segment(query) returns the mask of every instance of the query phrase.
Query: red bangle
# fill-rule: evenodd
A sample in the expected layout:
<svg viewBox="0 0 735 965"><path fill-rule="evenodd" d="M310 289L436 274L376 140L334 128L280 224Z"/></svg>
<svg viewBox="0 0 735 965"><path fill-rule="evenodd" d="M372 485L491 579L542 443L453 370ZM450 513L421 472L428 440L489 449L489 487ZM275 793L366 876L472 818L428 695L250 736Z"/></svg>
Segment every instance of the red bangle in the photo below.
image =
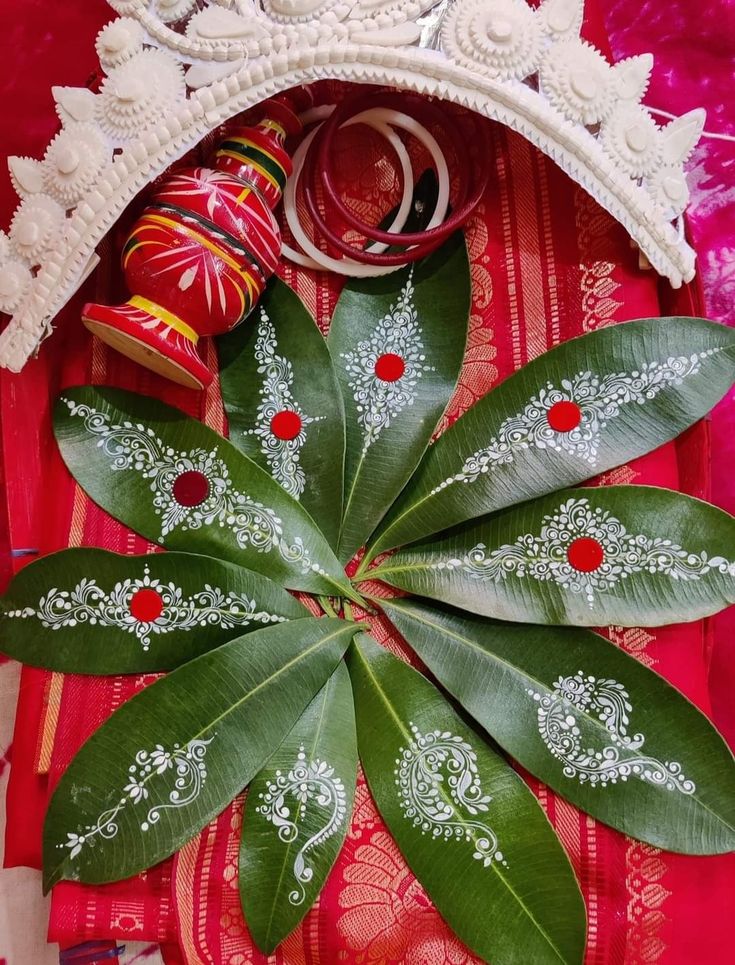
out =
<svg viewBox="0 0 735 965"><path fill-rule="evenodd" d="M364 224L346 208L334 189L329 166L329 149L334 133L345 120L369 106L401 107L408 114L406 98L398 94L365 95L341 105L318 133L305 161L302 173L302 182L305 201L315 227L336 250L359 262L379 266L397 266L417 261L433 251L453 232L469 218L482 199L489 177L489 166L483 167L475 181L470 198L465 201L468 186L463 182L456 211L438 227L424 232L400 234L378 231L371 226ZM327 225L318 208L316 197L316 159L318 155L325 190L332 201L348 223L367 237L394 245L414 245L409 250L393 254L379 254L357 249L347 243ZM408 104L412 112L435 118L437 114L430 105L411 99ZM455 132L460 159L467 157L463 139ZM441 117L442 122L454 132L457 126ZM482 126L480 135L487 146L486 130ZM324 171L330 179L331 193Z"/></svg>
<svg viewBox="0 0 735 965"><path fill-rule="evenodd" d="M315 227L334 248L356 261L376 266L398 266L417 261L429 254L441 245L447 236L463 224L470 217L482 198L487 181L487 177L480 181L470 200L459 210L442 224L440 233L434 229L426 233L426 243L395 254L377 254L355 248L348 244L327 226L318 209L312 188L309 185L308 180L304 181L304 195L307 207L314 223ZM394 245L402 243L403 237L400 233L391 238Z"/></svg>
<svg viewBox="0 0 735 965"><path fill-rule="evenodd" d="M325 125L318 147L318 171L324 191L330 202L348 224L366 238L387 244L404 246L425 244L430 239L449 236L456 224L445 230L445 222L430 231L393 233L381 230L360 220L339 196L334 184L331 146L334 135L344 121L370 107L384 107L401 111L419 120L427 129L432 122L446 130L457 152L460 170L469 170L469 160L465 142L455 122L448 114L444 115L430 102L393 93L384 93L377 95L368 95L355 101L340 105ZM462 178L454 205L456 211L462 209L467 199L468 183Z"/></svg>
<svg viewBox="0 0 735 965"><path fill-rule="evenodd" d="M327 225L318 208L313 185L309 176L314 174L312 170L307 170L307 165L312 168L315 162L312 156L305 164L302 173L302 180L305 203L316 230L335 250L360 263L383 266L400 266L420 259L438 247L443 239L427 244L413 247L407 250L391 254L379 254L356 248L349 244ZM393 245L401 245L401 234L396 234L393 238Z"/></svg>
<svg viewBox="0 0 735 965"><path fill-rule="evenodd" d="M317 232L335 249L341 253L362 263L384 266L399 266L418 260L428 254L441 244L443 238L436 241L431 238L429 243L408 250L392 254L377 254L354 248L329 227L318 208L314 183L315 152L309 151L302 170L301 184L307 209ZM396 234L391 237L394 245L402 243L402 235ZM315 140L319 137L317 133Z"/></svg>

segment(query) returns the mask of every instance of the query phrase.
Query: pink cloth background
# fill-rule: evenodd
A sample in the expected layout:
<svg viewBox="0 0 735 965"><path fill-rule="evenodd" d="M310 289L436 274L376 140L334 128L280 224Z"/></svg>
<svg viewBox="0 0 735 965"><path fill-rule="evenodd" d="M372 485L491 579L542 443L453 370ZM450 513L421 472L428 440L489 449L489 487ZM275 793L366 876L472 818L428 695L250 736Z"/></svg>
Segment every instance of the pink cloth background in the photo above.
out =
<svg viewBox="0 0 735 965"><path fill-rule="evenodd" d="M735 137L735 111L732 104L735 85L735 3L731 0L650 0L641 4L635 0L613 0L605 6L606 23L615 59L651 50L656 60L650 87L645 100L648 105L677 114L702 106L707 110L707 132ZM687 216L698 257L698 271L705 298L708 316L735 325L735 142L706 137L701 140L688 166L692 197ZM712 656L710 687L716 722L733 746L735 742L735 715L732 708L735 685L735 607L716 619L716 636ZM735 514L735 389L711 417L713 451L716 455L713 464L712 502Z"/></svg>
<svg viewBox="0 0 735 965"><path fill-rule="evenodd" d="M708 109L708 130L735 136L735 116L727 114L733 87L733 51L735 47L735 4L724 0L634 3L630 0L614 0L605 11L615 58L650 50L656 55L656 69L646 101L649 105L676 113L701 105ZM94 37L100 25L113 15L103 0L68 0L63 5L31 0L0 0L3 28L0 38L0 94L4 108L0 121L0 153L38 156L57 126L49 92L51 84L81 85L95 68ZM733 223L735 143L704 138L691 163L692 204L690 218L709 315L735 325L735 229ZM0 965L39 965L56 960L55 952L43 948L48 909L40 899L40 882L35 872L0 871ZM735 743L735 714L731 708L735 679L735 611L719 617L713 648L710 688L716 723ZM712 501L735 513L735 485L732 480L735 415L735 393L712 417L712 431L716 452ZM12 520L12 545L16 548L36 545L37 527L31 511L42 495L43 480L35 470L37 450L19 437L13 457L19 470L6 484L27 486L29 478L37 483L25 493L26 514ZM14 708L15 667L0 665L0 793L9 756L10 724ZM7 224L15 202L4 175L0 175L0 224ZM14 404L33 406L32 378L24 380L25 397L15 398ZM706 965L718 965L730 959L723 948L721 959L708 957ZM691 965L700 965L695 945L691 950ZM7 557L0 562L7 571Z"/></svg>

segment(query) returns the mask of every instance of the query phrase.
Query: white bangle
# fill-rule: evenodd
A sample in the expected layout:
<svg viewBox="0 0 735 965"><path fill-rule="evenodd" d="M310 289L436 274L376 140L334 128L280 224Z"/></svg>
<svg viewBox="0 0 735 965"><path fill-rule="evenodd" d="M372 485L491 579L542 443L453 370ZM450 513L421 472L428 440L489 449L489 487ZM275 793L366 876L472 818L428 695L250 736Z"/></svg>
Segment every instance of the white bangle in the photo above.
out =
<svg viewBox="0 0 735 965"><path fill-rule="evenodd" d="M385 108L372 108L348 119L341 127L363 123L381 133L396 150L403 173L403 196L397 213L387 232L399 235L408 218L412 203L414 182L408 154L403 143L390 128L397 127L406 131L418 139L431 155L439 183L438 195L434 211L426 230L436 227L442 223L449 207L450 183L447 163L439 144L426 128L411 117L401 112ZM327 270L353 277L372 277L390 274L403 266L378 266L363 264L346 257L337 259L325 254L308 238L301 224L296 207L297 188L305 157L318 130L316 127L304 140L295 153L293 160L294 169L284 191L284 212L295 241L302 249L301 253L287 245L283 246L282 255L300 266L320 270ZM333 112L334 106L311 109L302 116L302 122L307 123L317 120L321 122ZM386 250L387 244L373 242L366 250L378 253Z"/></svg>

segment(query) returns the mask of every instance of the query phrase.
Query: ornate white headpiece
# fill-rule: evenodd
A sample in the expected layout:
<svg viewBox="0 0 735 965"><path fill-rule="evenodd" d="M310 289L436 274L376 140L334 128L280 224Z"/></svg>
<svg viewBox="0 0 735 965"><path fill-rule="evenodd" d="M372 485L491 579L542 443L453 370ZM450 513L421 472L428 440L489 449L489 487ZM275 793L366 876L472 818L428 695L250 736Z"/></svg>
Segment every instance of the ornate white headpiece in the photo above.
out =
<svg viewBox="0 0 735 965"><path fill-rule="evenodd" d="M53 318L95 265L95 247L137 193L223 121L292 86L326 78L397 86L453 101L513 128L553 159L623 225L657 271L677 287L694 276L694 255L676 221L687 206L688 190L682 167L702 133L705 111L695 110L660 129L641 103L653 63L650 54L629 58L612 67L594 47L579 38L584 0L544 0L536 10L516 0L108 0L120 16L105 27L97 38L97 52L106 76L97 95L84 88L52 88L62 126L41 160L10 157L11 180L21 199L7 235L0 233L0 310L15 314L0 338L0 364L17 372L49 330Z"/></svg>

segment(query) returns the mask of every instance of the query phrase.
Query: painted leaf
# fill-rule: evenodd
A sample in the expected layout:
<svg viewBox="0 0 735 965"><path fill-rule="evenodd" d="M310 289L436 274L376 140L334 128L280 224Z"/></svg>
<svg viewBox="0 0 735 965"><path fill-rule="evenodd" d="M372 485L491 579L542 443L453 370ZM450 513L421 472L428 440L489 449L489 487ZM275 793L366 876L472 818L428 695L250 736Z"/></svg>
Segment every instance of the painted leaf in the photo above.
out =
<svg viewBox="0 0 735 965"><path fill-rule="evenodd" d="M309 592L348 594L348 583L333 553L307 512L263 470L215 432L176 409L149 398L120 390L88 386L65 390L57 402L54 415L54 428L63 459L84 490L104 509L146 537L168 547L215 556L255 570L288 587Z"/></svg>
<svg viewBox="0 0 735 965"><path fill-rule="evenodd" d="M334 670L355 630L355 625L331 619L305 618L240 637L190 662L151 685L122 706L85 743L64 774L51 800L44 829L44 872L46 889L63 878L91 883L117 881L147 869L176 851L224 808L254 778Z"/></svg>
<svg viewBox="0 0 735 965"><path fill-rule="evenodd" d="M444 538L400 551L372 573L392 585L496 619L547 624L653 626L696 620L715 613L735 601L735 519L718 508L673 491L642 485L564 490L498 514L477 524L460 527Z"/></svg>
<svg viewBox="0 0 735 965"><path fill-rule="evenodd" d="M446 700L427 679L361 634L349 650L348 663L354 691L360 756L373 797L404 857L447 923L476 954L495 965L522 962L545 963L582 962L585 940L585 912L582 897L565 853L534 796L507 762L458 716Z"/></svg>
<svg viewBox="0 0 735 965"><path fill-rule="evenodd" d="M239 869L239 885L243 910L250 932L259 948L268 955L294 929L314 903L341 848L348 829L354 799L358 762L352 690L346 666L341 663L249 788L243 821Z"/></svg>
<svg viewBox="0 0 735 965"><path fill-rule="evenodd" d="M97 549L70 549L44 557L24 568L13 580L0 604L0 650L27 664L65 672L88 674L119 674L169 670L247 632L308 615L308 611L286 591L259 574L207 557L175 552L138 556L125 556Z"/></svg>
<svg viewBox="0 0 735 965"><path fill-rule="evenodd" d="M404 599L384 602L386 613L432 673L495 740L530 772L586 812L633 837L668 850L698 854L720 853L735 849L735 762L727 745L705 716L661 677L592 631L496 623Z"/></svg>
<svg viewBox="0 0 735 965"><path fill-rule="evenodd" d="M270 474L293 497L301 502L332 545L336 546L341 516L345 434L342 398L325 340L299 297L283 282L275 278L269 285L251 322L239 326L218 342L222 395L229 422L231 442Z"/></svg>
<svg viewBox="0 0 735 965"><path fill-rule="evenodd" d="M735 381L735 334L725 326L694 318L651 318L609 327L563 343L536 359L481 399L429 449L419 468L372 541L371 555L428 536L451 526L579 482L650 451L673 438L708 412Z"/></svg>
<svg viewBox="0 0 735 965"><path fill-rule="evenodd" d="M470 304L470 282L468 258L462 234L456 234L435 254L417 265L381 278L351 281L343 291L334 314L328 341L345 401L347 440L343 518L338 554L343 561L349 560L371 533L407 481L421 457L456 385L464 352Z"/></svg>

